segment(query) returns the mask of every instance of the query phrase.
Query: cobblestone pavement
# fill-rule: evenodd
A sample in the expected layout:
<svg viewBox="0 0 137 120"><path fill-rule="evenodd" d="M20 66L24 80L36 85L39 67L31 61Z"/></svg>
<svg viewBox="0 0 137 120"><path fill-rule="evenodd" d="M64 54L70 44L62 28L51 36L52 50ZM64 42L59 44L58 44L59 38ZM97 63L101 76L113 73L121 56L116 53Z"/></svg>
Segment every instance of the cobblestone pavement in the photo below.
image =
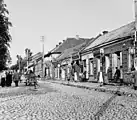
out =
<svg viewBox="0 0 137 120"><path fill-rule="evenodd" d="M108 93L100 92L84 89L67 86L65 86L58 84L50 83L42 82L44 83L40 83L40 87L36 90L35 91L33 87L24 87L23 85L19 87L4 88L0 88L0 120L131 120L136 120L137 118L137 100L134 98L122 96L117 96L113 94Z"/></svg>

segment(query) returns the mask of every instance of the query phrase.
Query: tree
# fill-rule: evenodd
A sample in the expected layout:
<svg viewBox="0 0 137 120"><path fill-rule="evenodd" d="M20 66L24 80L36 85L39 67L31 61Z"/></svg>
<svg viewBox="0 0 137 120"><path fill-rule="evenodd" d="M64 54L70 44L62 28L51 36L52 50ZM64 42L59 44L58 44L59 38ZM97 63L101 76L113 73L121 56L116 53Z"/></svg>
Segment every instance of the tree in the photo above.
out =
<svg viewBox="0 0 137 120"><path fill-rule="evenodd" d="M9 68L12 70L18 70L18 65L16 64L14 65L13 65Z"/></svg>
<svg viewBox="0 0 137 120"><path fill-rule="evenodd" d="M17 60L17 63L15 65L12 65L10 68L11 70L19 70L19 62L20 62L20 70L22 71L24 69L24 67L26 67L27 64L27 60L25 58L22 58L21 56L17 55L18 56L18 58L20 58ZM21 59L19 60L19 59Z"/></svg>
<svg viewBox="0 0 137 120"><path fill-rule="evenodd" d="M25 51L26 57L28 62L31 61L32 55L32 53L30 49L26 48Z"/></svg>
<svg viewBox="0 0 137 120"><path fill-rule="evenodd" d="M0 71L4 69L7 69L7 63L9 59L11 62L10 58L10 54L8 49L10 46L11 37L9 33L9 27L12 26L11 22L9 22L9 18L7 16L9 13L7 9L6 8L6 4L4 4L4 0L0 0L0 59L1 57L0 62Z"/></svg>

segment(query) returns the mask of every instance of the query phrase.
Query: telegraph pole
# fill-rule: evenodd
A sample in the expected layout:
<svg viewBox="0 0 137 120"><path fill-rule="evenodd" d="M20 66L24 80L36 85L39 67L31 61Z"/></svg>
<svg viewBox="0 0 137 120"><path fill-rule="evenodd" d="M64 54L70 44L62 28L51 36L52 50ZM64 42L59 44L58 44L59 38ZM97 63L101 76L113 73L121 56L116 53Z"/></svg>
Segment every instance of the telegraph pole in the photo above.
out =
<svg viewBox="0 0 137 120"><path fill-rule="evenodd" d="M19 55L17 55L18 62L19 68L19 74L20 72L20 68L21 56Z"/></svg>
<svg viewBox="0 0 137 120"><path fill-rule="evenodd" d="M19 54L19 74L20 72L20 68L21 56Z"/></svg>
<svg viewBox="0 0 137 120"><path fill-rule="evenodd" d="M28 48L26 48L25 51L27 62L27 72L28 70Z"/></svg>
<svg viewBox="0 0 137 120"><path fill-rule="evenodd" d="M40 37L43 39L41 39L42 45L42 78L44 81L44 47L45 37L44 36Z"/></svg>
<svg viewBox="0 0 137 120"><path fill-rule="evenodd" d="M134 54L134 66L136 70L137 64L137 50L136 46L137 40L137 0L134 0L134 4L135 14L135 28L134 41L134 51L135 49Z"/></svg>

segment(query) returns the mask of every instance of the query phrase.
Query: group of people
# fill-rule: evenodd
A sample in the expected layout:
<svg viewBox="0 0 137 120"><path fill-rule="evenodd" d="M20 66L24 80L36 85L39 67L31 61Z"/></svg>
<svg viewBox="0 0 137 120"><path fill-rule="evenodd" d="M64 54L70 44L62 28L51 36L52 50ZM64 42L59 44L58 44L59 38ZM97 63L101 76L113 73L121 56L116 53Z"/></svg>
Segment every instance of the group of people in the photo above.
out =
<svg viewBox="0 0 137 120"><path fill-rule="evenodd" d="M81 71L79 66L76 64L73 65L72 63L71 66L68 67L68 71L66 73L66 78L69 84L69 81L73 81L76 82L78 80L82 82L82 81L86 81L86 68L84 67L83 71Z"/></svg>
<svg viewBox="0 0 137 120"><path fill-rule="evenodd" d="M7 87L11 86L12 82L12 72L8 71L8 72L3 71L1 74L1 86L3 87L7 86Z"/></svg>
<svg viewBox="0 0 137 120"><path fill-rule="evenodd" d="M26 79L27 80L26 83L30 84L34 83L32 84L34 84L34 89L36 89L36 87L38 84L37 83L37 79L41 77L38 75L37 77L35 74L32 70L30 70L25 73ZM27 85L28 84L26 84L26 85Z"/></svg>
<svg viewBox="0 0 137 120"><path fill-rule="evenodd" d="M17 70L13 72L9 71L2 71L1 73L1 77L0 75L1 79L0 85L3 87L6 87L4 86L9 87L13 84L11 83L14 82L16 87L18 86L18 83L20 79L20 76L18 72L17 71Z"/></svg>
<svg viewBox="0 0 137 120"><path fill-rule="evenodd" d="M21 74L16 70L14 71L10 72L12 71L3 71L0 73L1 81L0 83L1 87L9 87L13 84L11 83L14 82L16 87L18 87L19 81L21 82L24 78L25 82L29 84L30 83L34 83L34 88L36 89L37 84L38 86L37 82L37 79L40 79L40 76L36 76L32 70L30 70L23 74Z"/></svg>
<svg viewBox="0 0 137 120"><path fill-rule="evenodd" d="M131 70L131 79L129 80L132 80L127 82L130 82L130 85L133 85L134 90L137 90L137 71L134 66L135 65L132 65ZM114 76L114 80L115 82L119 82L120 80L121 86L124 82L123 81L123 77L122 68L121 66L119 70L117 66L116 69Z"/></svg>

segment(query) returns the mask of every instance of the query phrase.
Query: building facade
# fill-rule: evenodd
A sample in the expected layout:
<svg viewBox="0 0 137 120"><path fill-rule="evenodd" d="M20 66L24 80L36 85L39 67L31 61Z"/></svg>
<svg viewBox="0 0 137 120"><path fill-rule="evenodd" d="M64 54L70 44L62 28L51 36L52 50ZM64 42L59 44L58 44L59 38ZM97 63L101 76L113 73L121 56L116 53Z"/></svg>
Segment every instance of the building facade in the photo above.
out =
<svg viewBox="0 0 137 120"><path fill-rule="evenodd" d="M117 29L104 34L98 38L92 43L84 49L81 53L82 58L86 58L84 57L85 55L87 56L85 62L86 60L87 71L88 75L86 76L91 80L99 81L98 80L100 71L104 72L103 73L104 81L109 82L106 80L113 80L116 69L117 66L119 70L120 68L121 74L121 78L125 80L126 83L127 79L127 76L130 75L131 68L132 66L136 67L134 63L134 51L133 47L134 39L135 23L133 22L129 24L128 24ZM109 79L108 76L108 69L109 71ZM90 59L89 57L90 55ZM88 76L89 74L89 78Z"/></svg>

